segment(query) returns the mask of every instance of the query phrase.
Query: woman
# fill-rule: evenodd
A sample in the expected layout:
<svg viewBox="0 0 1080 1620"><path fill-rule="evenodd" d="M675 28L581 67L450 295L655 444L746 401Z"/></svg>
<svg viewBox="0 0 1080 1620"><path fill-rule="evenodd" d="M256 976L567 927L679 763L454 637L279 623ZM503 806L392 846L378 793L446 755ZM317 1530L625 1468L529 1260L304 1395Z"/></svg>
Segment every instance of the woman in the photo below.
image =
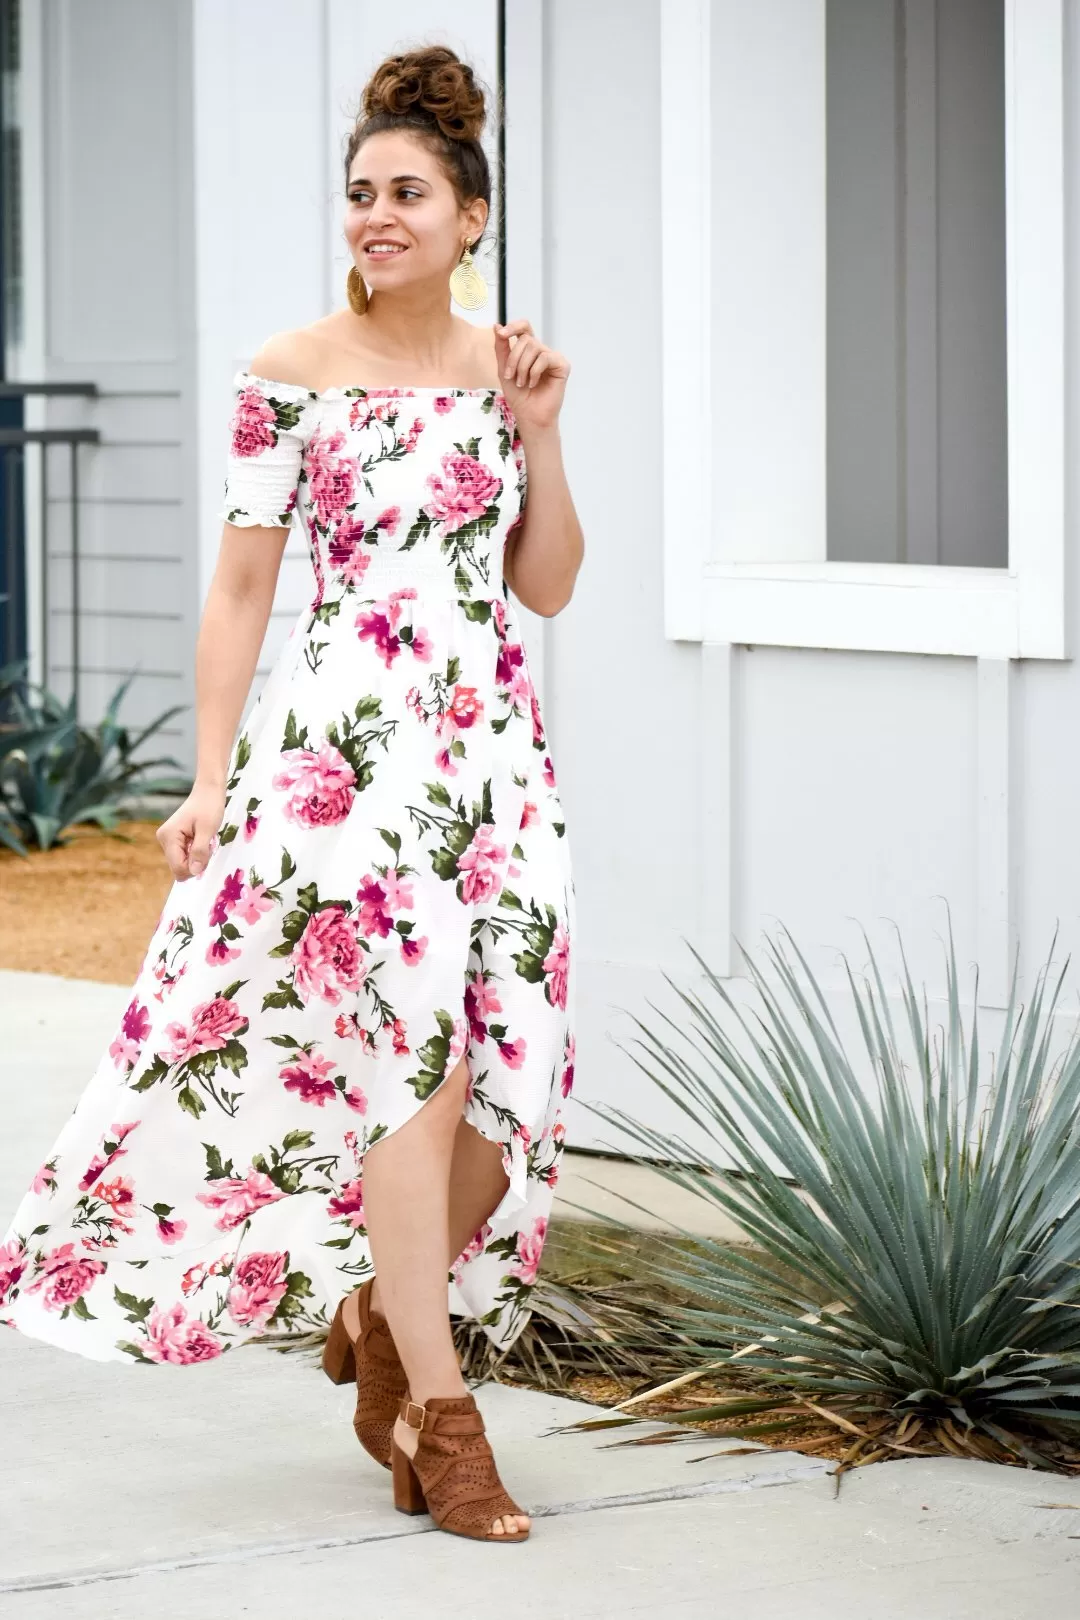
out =
<svg viewBox="0 0 1080 1620"><path fill-rule="evenodd" d="M0 1253L2 1319L23 1331L95 1358L192 1363L262 1335L329 1329L322 1365L337 1383L357 1377L356 1435L392 1473L395 1504L458 1534L504 1541L524 1540L530 1523L503 1488L454 1351L448 1307L478 1319L496 1346L509 1345L525 1324L562 1148L561 1105L573 1082L569 948L575 905L560 798L507 587L529 608L551 616L568 602L584 548L561 462L557 422L569 367L519 320L484 331L451 314L449 291L471 305L477 290L470 254L486 227L492 186L479 138L485 106L471 71L448 49L432 48L389 59L373 74L345 156L350 307L269 341L237 379L221 548L197 645L197 772L192 793L157 834L175 879L118 1033L18 1211ZM315 585L240 736L236 738L294 509L308 533Z"/></svg>

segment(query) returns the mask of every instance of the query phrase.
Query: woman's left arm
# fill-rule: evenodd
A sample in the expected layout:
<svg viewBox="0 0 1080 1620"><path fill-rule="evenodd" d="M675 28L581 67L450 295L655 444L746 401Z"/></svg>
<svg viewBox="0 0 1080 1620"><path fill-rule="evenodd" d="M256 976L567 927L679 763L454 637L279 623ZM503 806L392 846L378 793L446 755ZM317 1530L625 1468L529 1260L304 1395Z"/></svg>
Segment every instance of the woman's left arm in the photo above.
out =
<svg viewBox="0 0 1080 1620"><path fill-rule="evenodd" d="M503 392L516 421L526 462L528 490L522 518L508 538L503 573L516 598L526 607L544 616L554 616L569 602L583 557L584 539L565 476L558 421L570 367L564 356L540 343L525 320L494 326L496 358Z"/></svg>

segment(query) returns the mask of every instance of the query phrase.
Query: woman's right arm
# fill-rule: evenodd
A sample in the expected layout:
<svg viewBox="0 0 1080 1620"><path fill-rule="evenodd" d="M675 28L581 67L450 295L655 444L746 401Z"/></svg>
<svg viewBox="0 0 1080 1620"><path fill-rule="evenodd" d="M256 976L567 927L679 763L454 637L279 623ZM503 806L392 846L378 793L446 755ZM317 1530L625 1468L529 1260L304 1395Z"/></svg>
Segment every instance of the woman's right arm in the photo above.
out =
<svg viewBox="0 0 1080 1620"><path fill-rule="evenodd" d="M184 802L158 829L157 836L174 877L180 881L199 874L205 866L224 811L229 760L267 626L288 532L287 527L238 526L225 522L219 554L199 629L195 660L197 765L192 791Z"/></svg>
<svg viewBox="0 0 1080 1620"><path fill-rule="evenodd" d="M269 619L301 472L304 436L302 420L309 390L299 379L311 363L309 338L300 331L274 334L253 357L249 373L240 374L232 421L225 494L221 514L225 518L217 563L206 601L196 644L196 773L191 795L158 830L158 838L174 877L182 881L203 871L224 812L228 771L233 745Z"/></svg>

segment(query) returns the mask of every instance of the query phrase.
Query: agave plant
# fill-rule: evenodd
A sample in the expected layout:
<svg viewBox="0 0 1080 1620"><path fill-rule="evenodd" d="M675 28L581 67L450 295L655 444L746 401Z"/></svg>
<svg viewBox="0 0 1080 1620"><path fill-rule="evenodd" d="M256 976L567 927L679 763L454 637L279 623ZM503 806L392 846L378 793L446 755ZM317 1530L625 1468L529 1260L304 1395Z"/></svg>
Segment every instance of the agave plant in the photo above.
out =
<svg viewBox="0 0 1080 1620"><path fill-rule="evenodd" d="M92 728L78 724L73 700L67 704L25 679L24 666L8 666L0 671L0 843L24 856L32 843L44 850L63 841L62 833L73 824L94 822L108 831L137 797L152 793L183 793L191 784L184 775L157 776L150 774L166 766L182 771L174 758L136 759L139 749L181 709L173 706L135 734L119 723L118 712L134 677L128 677L116 690L101 721Z"/></svg>
<svg viewBox="0 0 1080 1620"><path fill-rule="evenodd" d="M865 1051L862 1076L846 1051L825 996L789 933L767 938L768 974L748 957L748 974L762 1011L741 1007L691 946L705 979L706 996L671 985L687 1017L662 1014L624 1048L716 1150L643 1125L622 1110L595 1104L592 1110L630 1134L669 1180L724 1208L756 1247L677 1243L645 1264L654 1281L689 1298L665 1314L681 1345L693 1345L700 1365L753 1379L762 1396L680 1413L681 1420L717 1419L727 1411L819 1411L854 1433L881 1437L867 1457L940 1448L1049 1466L1080 1460L1080 1044L1075 1026L1061 1053L1055 1020L1068 961L1051 984L1050 959L1040 968L1028 1006L1018 1007L1018 956L995 1060L980 1056L977 970L969 1026L965 1027L950 919L946 959L947 1003L940 1040L932 1035L924 988L920 1005L901 943L904 1055L877 959L867 939L870 973L857 977L843 958Z"/></svg>

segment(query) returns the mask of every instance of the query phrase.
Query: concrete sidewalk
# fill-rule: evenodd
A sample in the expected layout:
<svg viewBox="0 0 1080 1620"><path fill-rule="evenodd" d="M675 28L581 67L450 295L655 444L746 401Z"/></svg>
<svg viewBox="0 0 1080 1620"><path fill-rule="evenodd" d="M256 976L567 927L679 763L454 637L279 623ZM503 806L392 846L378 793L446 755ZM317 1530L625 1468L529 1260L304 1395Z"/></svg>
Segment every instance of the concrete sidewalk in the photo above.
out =
<svg viewBox="0 0 1080 1620"><path fill-rule="evenodd" d="M628 1450L611 1431L570 1435L557 1429L599 1410L543 1394L488 1384L478 1395L507 1485L536 1518L531 1540L510 1550L474 1545L392 1511L388 1478L358 1448L350 1427L350 1391L329 1385L312 1354L248 1346L216 1362L184 1368L91 1363L0 1328L0 1610L12 1620L134 1620L154 1612L172 1620L230 1620L245 1614L299 1617L358 1612L373 1620L426 1620L429 1615L595 1620L617 1613L652 1620L711 1620L731 1613L776 1620L1020 1620L1034 1620L1054 1605L1071 1614L1080 1591L1080 1481L947 1459L898 1461L855 1471L837 1494L825 1462L708 1439ZM0 1206L4 1220L78 1095L123 1000L112 987L0 974L0 1007L8 1042L0 1068Z"/></svg>

